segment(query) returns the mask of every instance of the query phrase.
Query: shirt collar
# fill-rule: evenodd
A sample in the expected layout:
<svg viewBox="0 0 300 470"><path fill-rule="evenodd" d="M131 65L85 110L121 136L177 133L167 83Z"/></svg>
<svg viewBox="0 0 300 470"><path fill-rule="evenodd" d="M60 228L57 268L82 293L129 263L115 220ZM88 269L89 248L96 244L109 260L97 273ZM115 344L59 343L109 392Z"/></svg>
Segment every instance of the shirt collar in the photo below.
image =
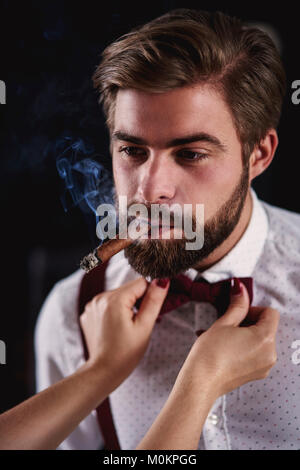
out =
<svg viewBox="0 0 300 470"><path fill-rule="evenodd" d="M251 276L255 266L262 252L268 233L268 219L264 207L257 197L255 192L252 187L250 191L252 199L252 212L250 221L244 233L240 239L235 245L222 259L212 266L199 274L198 271L192 268L184 272L191 280L195 280L197 276L204 278L209 282L216 282L233 277L247 277Z"/></svg>

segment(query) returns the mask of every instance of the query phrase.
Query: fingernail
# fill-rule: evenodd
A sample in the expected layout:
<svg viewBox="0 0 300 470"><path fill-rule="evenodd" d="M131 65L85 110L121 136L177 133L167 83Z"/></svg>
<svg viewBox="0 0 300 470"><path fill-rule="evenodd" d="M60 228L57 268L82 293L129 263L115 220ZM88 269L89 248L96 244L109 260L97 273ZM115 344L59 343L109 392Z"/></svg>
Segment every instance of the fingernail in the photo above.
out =
<svg viewBox="0 0 300 470"><path fill-rule="evenodd" d="M169 281L169 279L168 278L165 278L161 279L157 279L156 281L156 285L162 288L165 288L167 285Z"/></svg>
<svg viewBox="0 0 300 470"><path fill-rule="evenodd" d="M240 295L242 292L241 283L239 279L234 277L234 278L231 279L231 295Z"/></svg>

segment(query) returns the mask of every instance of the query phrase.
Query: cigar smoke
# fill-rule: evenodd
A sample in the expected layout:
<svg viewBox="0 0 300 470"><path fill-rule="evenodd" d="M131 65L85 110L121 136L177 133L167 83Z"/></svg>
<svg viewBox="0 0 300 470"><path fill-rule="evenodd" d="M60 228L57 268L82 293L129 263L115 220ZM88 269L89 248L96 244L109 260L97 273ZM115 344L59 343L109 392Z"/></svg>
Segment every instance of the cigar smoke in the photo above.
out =
<svg viewBox="0 0 300 470"><path fill-rule="evenodd" d="M97 209L101 204L106 204L113 208L114 204L114 191L113 182L111 174L99 161L100 155L95 155L94 147L89 145L81 139L74 140L70 137L64 137L64 150L58 157L56 163L58 172L65 184L65 188L61 198L65 212L78 205L82 211L86 213L95 215L95 228L97 225L97 235L101 244L81 260L80 267L87 272L103 262L130 244L133 240L118 239L118 235L113 239L105 238L105 234L99 230L99 220L101 219L98 214Z"/></svg>
<svg viewBox="0 0 300 470"><path fill-rule="evenodd" d="M81 260L79 267L88 272L100 264L105 262L117 253L133 243L135 239L149 232L149 226L140 222L136 225L140 227L140 232L136 235L129 235L125 237L119 237L119 217L115 208L115 202L116 198L113 183L112 175L99 161L95 160L95 155L93 146L89 147L84 141L80 139L74 142L71 138L65 138L66 147L57 159L57 169L60 176L64 181L65 185L65 190L62 199L63 206L66 212L70 207L78 206L86 213L94 213L96 225L95 223L97 237L100 241L99 246ZM106 220L109 218L115 222L113 235L106 231ZM105 208L104 210L107 215L99 215L99 207ZM134 216L126 218L129 223L135 220Z"/></svg>

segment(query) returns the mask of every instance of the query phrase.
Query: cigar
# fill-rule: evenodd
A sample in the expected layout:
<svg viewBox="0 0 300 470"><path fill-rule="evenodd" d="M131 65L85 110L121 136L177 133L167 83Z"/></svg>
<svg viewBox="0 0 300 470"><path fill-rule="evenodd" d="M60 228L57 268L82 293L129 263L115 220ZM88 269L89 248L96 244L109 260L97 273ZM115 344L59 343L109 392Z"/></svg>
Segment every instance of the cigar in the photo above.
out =
<svg viewBox="0 0 300 470"><path fill-rule="evenodd" d="M91 271L93 269L100 264L104 263L111 258L111 257L127 247L132 244L135 240L129 238L127 239L122 239L117 238L113 239L110 239L106 241L100 246L96 248L89 254L82 259L80 263L80 267L87 272Z"/></svg>
<svg viewBox="0 0 300 470"><path fill-rule="evenodd" d="M123 239L119 238L119 234L117 233L116 237L112 239L108 239L103 242L103 244L96 248L89 254L82 259L80 263L80 268L88 272L95 268L97 266L107 261L113 256L119 252L132 244L136 240L129 238ZM150 231L148 225L141 229L139 238L146 233Z"/></svg>

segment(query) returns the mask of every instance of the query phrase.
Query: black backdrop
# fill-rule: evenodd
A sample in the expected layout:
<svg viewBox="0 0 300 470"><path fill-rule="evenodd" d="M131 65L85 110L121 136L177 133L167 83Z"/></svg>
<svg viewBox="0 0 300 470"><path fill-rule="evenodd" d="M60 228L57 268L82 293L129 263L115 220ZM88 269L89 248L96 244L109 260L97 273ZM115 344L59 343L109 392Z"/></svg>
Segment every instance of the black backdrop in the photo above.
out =
<svg viewBox="0 0 300 470"><path fill-rule="evenodd" d="M102 113L97 104L90 78L105 45L135 26L177 7L200 8L208 10L220 10L251 22L268 23L276 30L281 40L283 60L286 68L288 87L279 129L279 146L275 159L269 169L255 181L254 187L260 197L270 203L300 213L298 166L299 124L300 107L292 103L292 81L300 79L299 62L299 16L293 3L273 3L271 8L259 2L240 2L240 6L230 6L229 2L200 1L196 2L164 1L157 3L110 2L24 1L7 0L0 2L0 79L6 83L6 104L0 106L1 231L1 286L0 339L6 342L6 365L0 365L0 379L1 391L0 412L8 409L34 392L33 329L42 301L56 281L77 269L79 258L96 243L94 218L85 208L73 207L66 214L61 203L62 183L57 173L55 161L61 149L61 136L71 135L90 143L101 156L101 161L109 170L108 141Z"/></svg>

